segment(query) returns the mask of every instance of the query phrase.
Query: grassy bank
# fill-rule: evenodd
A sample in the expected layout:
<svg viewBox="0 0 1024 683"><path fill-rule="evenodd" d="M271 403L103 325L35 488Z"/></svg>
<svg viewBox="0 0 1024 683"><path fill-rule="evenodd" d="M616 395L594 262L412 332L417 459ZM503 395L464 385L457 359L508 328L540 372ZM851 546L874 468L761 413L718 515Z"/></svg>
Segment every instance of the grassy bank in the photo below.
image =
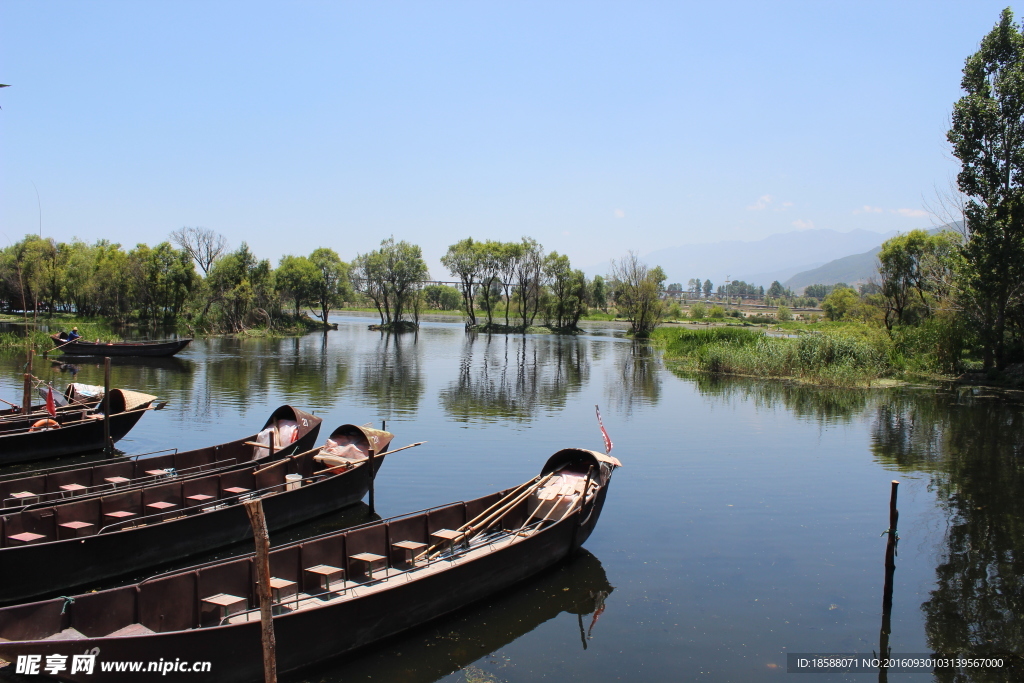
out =
<svg viewBox="0 0 1024 683"><path fill-rule="evenodd" d="M869 386L881 380L942 379L939 360L918 338L908 339L896 333L892 337L883 330L865 325L845 325L815 329L792 338L768 336L763 331L731 327L701 329L659 328L651 338L664 349L665 359L677 369L709 373L785 379L818 385L848 387Z"/></svg>

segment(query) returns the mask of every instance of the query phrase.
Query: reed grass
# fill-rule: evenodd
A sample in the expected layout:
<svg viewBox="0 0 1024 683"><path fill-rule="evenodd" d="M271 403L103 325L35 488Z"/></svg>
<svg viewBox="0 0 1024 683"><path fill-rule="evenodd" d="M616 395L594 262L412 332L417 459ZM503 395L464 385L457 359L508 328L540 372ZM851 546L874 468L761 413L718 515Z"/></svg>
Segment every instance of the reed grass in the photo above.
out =
<svg viewBox="0 0 1024 683"><path fill-rule="evenodd" d="M687 369L715 374L740 375L769 378L785 378L825 386L847 387L869 385L875 380L894 374L889 345L878 336L868 337L834 333L807 335L796 338L769 337L760 331L737 328L711 328L702 330L662 329L655 334L655 341L665 347L665 358Z"/></svg>

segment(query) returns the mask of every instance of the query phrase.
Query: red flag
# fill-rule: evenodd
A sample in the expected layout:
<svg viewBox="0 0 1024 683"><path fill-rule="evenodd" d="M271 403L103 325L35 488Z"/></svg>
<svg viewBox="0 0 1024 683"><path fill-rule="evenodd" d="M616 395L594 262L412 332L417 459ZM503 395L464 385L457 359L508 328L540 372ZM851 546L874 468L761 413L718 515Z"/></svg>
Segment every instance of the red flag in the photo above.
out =
<svg viewBox="0 0 1024 683"><path fill-rule="evenodd" d="M609 455L613 447L613 444L603 424L599 408L596 404L595 406L596 414L599 425L604 441L606 452Z"/></svg>
<svg viewBox="0 0 1024 683"><path fill-rule="evenodd" d="M57 413L53 396L52 387L48 387L48 390L46 400L46 409L50 416L56 419Z"/></svg>

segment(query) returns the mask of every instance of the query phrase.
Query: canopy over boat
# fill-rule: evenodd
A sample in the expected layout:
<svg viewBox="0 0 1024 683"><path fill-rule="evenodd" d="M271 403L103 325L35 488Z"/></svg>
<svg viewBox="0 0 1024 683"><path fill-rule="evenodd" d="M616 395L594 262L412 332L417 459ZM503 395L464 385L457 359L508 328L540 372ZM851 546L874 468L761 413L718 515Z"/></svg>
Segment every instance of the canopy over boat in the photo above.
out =
<svg viewBox="0 0 1024 683"><path fill-rule="evenodd" d="M42 417L30 414L19 419L13 416L0 422L0 465L18 462L24 462L100 450L104 447L104 417L100 410L82 406L80 410L58 411L56 417ZM115 442L124 437L150 408L156 397L148 394L120 389L111 389L109 400L110 404L109 427L111 440Z"/></svg>

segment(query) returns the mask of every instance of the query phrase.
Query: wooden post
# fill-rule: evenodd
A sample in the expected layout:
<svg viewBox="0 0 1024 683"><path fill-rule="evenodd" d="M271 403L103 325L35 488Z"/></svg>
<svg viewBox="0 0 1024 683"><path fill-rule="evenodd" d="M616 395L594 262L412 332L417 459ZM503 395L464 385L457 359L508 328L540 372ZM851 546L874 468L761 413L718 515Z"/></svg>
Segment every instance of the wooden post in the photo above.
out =
<svg viewBox="0 0 1024 683"><path fill-rule="evenodd" d="M270 541L261 499L257 499L245 501L244 505L253 530L255 545L255 558L261 622L261 635L265 683L277 683L276 660L276 641L274 633L269 561Z"/></svg>
<svg viewBox="0 0 1024 683"><path fill-rule="evenodd" d="M374 488L374 467L375 449L371 447L368 454L368 460L367 465L369 469L369 487L368 491L369 497L368 501L369 505L369 515L372 517L375 513Z"/></svg>
<svg viewBox="0 0 1024 683"><path fill-rule="evenodd" d="M897 508L897 491L899 482L894 479L891 483L890 506L890 526L886 533L888 537L885 558L885 577L883 591L882 618L880 633L880 643L879 658L884 661L889 655L889 639L891 632L891 622L893 583L895 568L895 559L898 540L897 526L899 514ZM887 683L887 667L879 666L879 683Z"/></svg>
<svg viewBox="0 0 1024 683"><path fill-rule="evenodd" d="M110 433L110 375L111 361L109 357L105 357L104 362L104 391L103 404L104 418L103 422L104 428L104 449L107 454L111 454L113 450L113 446Z"/></svg>
<svg viewBox="0 0 1024 683"><path fill-rule="evenodd" d="M27 355L26 371L24 375L23 397L22 406L22 413L27 416L31 411L31 406L32 398L31 394L33 371L33 349L28 349Z"/></svg>

